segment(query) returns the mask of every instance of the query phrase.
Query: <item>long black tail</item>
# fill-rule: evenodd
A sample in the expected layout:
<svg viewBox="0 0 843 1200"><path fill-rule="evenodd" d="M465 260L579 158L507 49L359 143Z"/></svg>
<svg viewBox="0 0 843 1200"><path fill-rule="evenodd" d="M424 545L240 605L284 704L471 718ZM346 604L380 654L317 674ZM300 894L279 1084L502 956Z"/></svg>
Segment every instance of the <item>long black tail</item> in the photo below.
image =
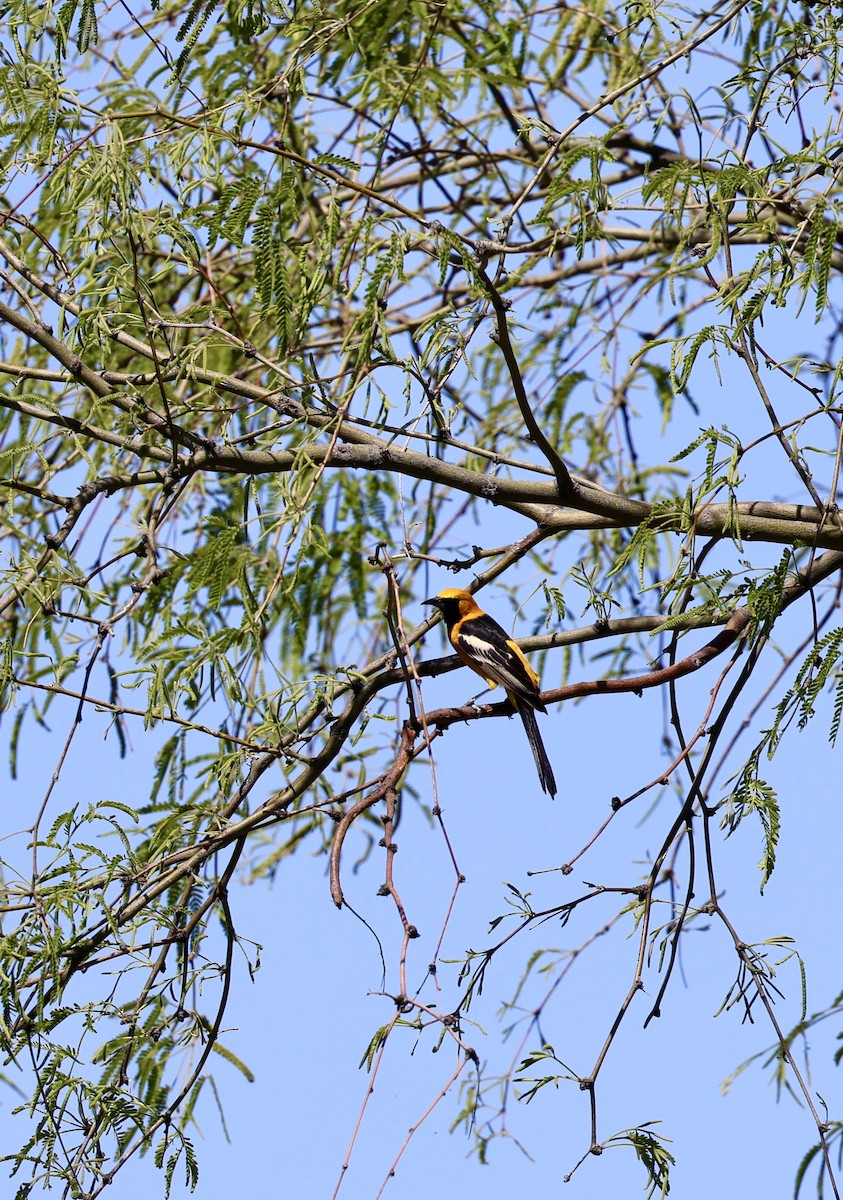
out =
<svg viewBox="0 0 843 1200"><path fill-rule="evenodd" d="M535 761L541 786L544 792L555 798L557 790L554 773L540 734L535 711L527 706L521 706L519 711Z"/></svg>

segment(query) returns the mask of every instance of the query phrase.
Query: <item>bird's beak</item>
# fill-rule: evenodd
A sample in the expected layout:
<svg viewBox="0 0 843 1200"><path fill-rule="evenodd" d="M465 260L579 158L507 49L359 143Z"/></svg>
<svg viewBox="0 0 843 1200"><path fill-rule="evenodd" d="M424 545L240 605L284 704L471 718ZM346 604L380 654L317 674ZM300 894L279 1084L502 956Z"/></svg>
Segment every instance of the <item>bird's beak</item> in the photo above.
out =
<svg viewBox="0 0 843 1200"><path fill-rule="evenodd" d="M442 608L440 602L437 597L422 600L422 605L432 606L438 609Z"/></svg>

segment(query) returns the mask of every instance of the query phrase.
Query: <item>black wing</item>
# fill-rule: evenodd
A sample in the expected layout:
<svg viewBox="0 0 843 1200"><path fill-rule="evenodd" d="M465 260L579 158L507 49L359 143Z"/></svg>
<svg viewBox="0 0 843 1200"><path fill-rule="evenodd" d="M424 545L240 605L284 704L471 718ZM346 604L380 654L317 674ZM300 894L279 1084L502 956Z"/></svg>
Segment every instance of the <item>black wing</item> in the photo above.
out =
<svg viewBox="0 0 843 1200"><path fill-rule="evenodd" d="M510 640L503 628L492 618L485 614L481 617L470 619L462 623L456 631L455 647L464 659L492 686L499 685L505 688L514 698L522 700L531 707L544 711L539 694L538 677L516 643Z"/></svg>

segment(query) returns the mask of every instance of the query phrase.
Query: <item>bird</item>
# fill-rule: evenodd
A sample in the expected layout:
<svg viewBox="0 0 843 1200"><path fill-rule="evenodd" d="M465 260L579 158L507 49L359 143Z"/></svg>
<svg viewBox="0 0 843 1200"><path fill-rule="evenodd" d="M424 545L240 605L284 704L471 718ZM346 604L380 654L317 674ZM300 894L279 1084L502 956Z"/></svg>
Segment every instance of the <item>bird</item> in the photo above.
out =
<svg viewBox="0 0 843 1200"><path fill-rule="evenodd" d="M538 676L518 646L495 619L482 610L469 592L455 588L447 588L422 603L436 608L442 615L450 642L463 662L483 678L490 687L502 686L515 710L519 713L534 757L542 790L553 798L557 792L554 774L537 725L536 712L547 712L540 693Z"/></svg>

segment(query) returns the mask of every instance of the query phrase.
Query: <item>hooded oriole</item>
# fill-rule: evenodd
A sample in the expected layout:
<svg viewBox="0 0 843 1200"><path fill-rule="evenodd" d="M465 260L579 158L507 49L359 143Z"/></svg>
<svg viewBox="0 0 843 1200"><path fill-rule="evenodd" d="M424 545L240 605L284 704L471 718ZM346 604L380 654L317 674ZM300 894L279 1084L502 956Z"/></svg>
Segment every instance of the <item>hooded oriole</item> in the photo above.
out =
<svg viewBox="0 0 843 1200"><path fill-rule="evenodd" d="M554 797L557 790L553 771L537 726L536 711L545 712L545 706L541 699L538 676L518 646L495 620L481 609L467 591L449 588L422 603L435 607L442 614L450 641L460 658L492 687L499 685L505 688L509 700L521 717L534 757L542 790Z"/></svg>

